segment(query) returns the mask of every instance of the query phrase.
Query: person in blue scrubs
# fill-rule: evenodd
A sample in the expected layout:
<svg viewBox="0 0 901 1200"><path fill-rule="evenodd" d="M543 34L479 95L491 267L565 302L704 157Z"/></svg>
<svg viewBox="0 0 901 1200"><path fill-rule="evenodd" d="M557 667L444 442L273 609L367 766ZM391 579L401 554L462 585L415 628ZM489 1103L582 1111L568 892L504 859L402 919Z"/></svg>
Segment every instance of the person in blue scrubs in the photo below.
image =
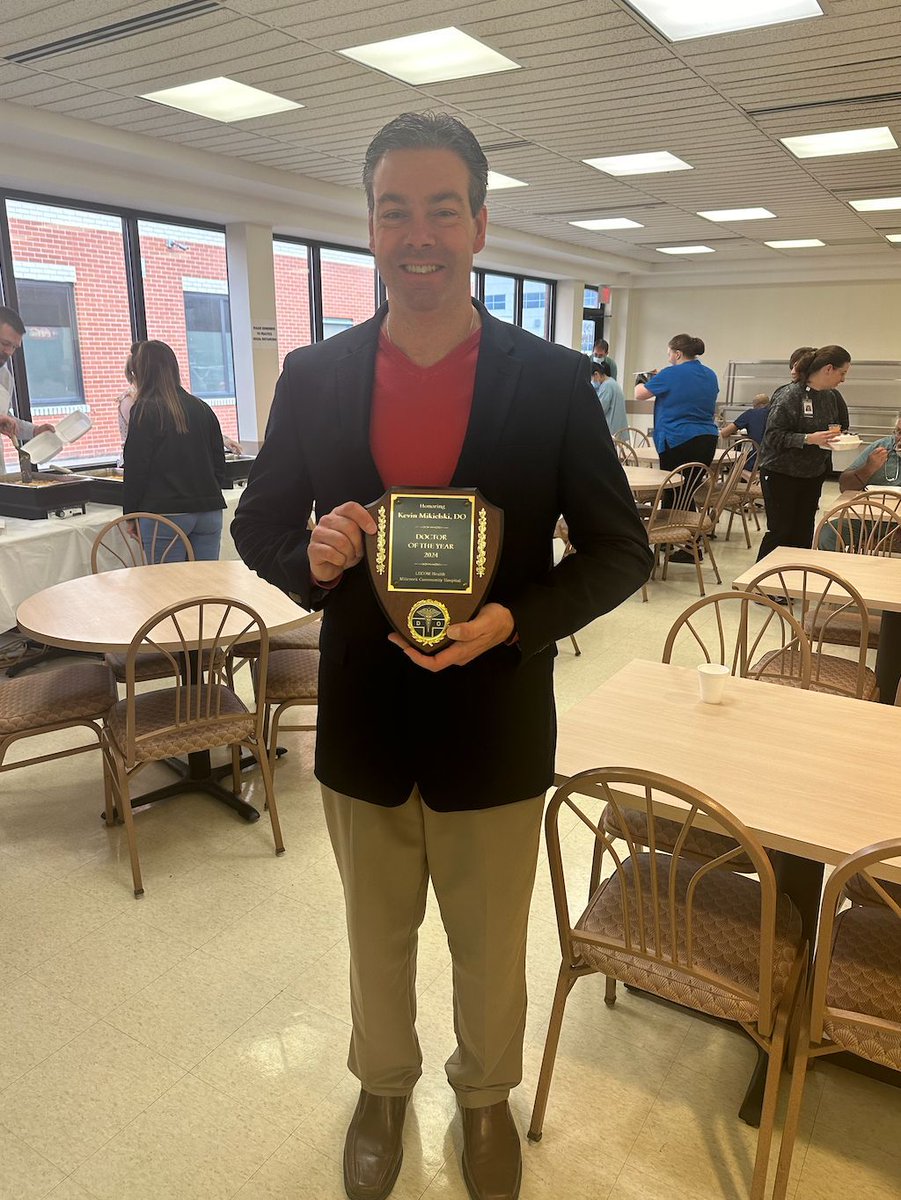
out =
<svg viewBox="0 0 901 1200"><path fill-rule="evenodd" d="M625 397L622 389L616 380L609 375L609 362L592 362L592 383L602 407L611 435L626 441L630 441L630 435L627 429L627 419Z"/></svg>

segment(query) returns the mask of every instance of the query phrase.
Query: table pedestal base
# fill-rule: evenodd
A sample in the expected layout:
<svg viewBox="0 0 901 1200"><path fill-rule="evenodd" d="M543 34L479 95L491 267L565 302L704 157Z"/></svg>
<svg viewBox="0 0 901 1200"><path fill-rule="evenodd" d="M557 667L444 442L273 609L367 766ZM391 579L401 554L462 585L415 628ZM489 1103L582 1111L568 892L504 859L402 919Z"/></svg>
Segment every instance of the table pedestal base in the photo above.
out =
<svg viewBox="0 0 901 1200"><path fill-rule="evenodd" d="M169 784L131 797L132 811L136 812L150 805L177 795L199 791L211 796L236 812L251 824L260 818L259 811L219 783L220 779L231 774L231 762L213 768L211 764L209 751L198 751L189 755L187 763L179 759L171 758L163 760L181 777ZM257 761L251 757L250 762Z"/></svg>
<svg viewBox="0 0 901 1200"><path fill-rule="evenodd" d="M876 671L881 703L889 705L894 704L901 675L901 612L883 612L881 621L876 663Z"/></svg>

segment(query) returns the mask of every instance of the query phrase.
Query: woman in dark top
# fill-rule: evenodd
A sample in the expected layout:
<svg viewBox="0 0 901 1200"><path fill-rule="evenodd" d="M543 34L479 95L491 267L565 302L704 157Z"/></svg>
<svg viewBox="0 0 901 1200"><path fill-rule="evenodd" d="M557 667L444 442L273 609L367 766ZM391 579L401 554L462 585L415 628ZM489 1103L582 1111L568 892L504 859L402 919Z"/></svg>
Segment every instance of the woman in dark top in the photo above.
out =
<svg viewBox="0 0 901 1200"><path fill-rule="evenodd" d="M817 508L825 476L831 461L829 447L847 425L847 408L838 387L844 380L850 367L850 354L843 347L831 345L806 352L794 365L795 381L776 393L772 401L760 456L760 477L765 504L768 529L761 543L758 560L780 545L811 548Z"/></svg>
<svg viewBox="0 0 901 1200"><path fill-rule="evenodd" d="M226 478L222 433L217 417L206 403L182 389L177 360L171 348L160 340L135 343L131 358L134 373L136 398L131 410L124 450L124 511L149 511L167 516L185 531L197 560L218 559L224 501L221 490ZM152 561L154 523L142 518L140 533L148 561ZM183 560L186 554L179 544L166 554L166 562ZM168 549L165 539L157 539L156 556L158 560Z"/></svg>

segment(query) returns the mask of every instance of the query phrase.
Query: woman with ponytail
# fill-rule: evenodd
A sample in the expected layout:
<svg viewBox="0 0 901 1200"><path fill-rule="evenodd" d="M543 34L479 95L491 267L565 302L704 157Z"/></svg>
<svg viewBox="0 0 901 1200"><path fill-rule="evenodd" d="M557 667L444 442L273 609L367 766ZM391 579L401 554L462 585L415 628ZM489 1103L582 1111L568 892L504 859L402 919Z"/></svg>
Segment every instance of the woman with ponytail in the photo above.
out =
<svg viewBox="0 0 901 1200"><path fill-rule="evenodd" d="M816 349L809 349L794 362L792 370L795 381L774 394L760 456L760 477L766 510L767 530L761 542L758 560L780 545L811 548L821 490L831 462L829 447L848 424L847 407L838 389L850 367L850 354L841 346L829 345Z"/></svg>
<svg viewBox="0 0 901 1200"><path fill-rule="evenodd" d="M706 350L702 338L682 333L672 337L668 344L668 365L635 389L635 399L655 399L653 435L661 469L669 471L689 462L701 462L709 466L715 453L719 432L714 417L719 386L716 374L697 359ZM694 557L685 550L672 553L670 561L695 563Z"/></svg>
<svg viewBox="0 0 901 1200"><path fill-rule="evenodd" d="M225 463L221 427L211 407L182 388L177 359L171 348L161 341L145 341L133 345L130 361L134 377L135 398L129 417L128 432L124 447L124 487L123 506L125 512L149 511L167 516L185 531L197 560L218 559L224 501L221 489L225 482ZM152 561L154 523L142 519L140 533L148 561ZM180 543L166 555L166 561L177 561L186 557ZM157 557L168 550L165 539L158 539Z"/></svg>

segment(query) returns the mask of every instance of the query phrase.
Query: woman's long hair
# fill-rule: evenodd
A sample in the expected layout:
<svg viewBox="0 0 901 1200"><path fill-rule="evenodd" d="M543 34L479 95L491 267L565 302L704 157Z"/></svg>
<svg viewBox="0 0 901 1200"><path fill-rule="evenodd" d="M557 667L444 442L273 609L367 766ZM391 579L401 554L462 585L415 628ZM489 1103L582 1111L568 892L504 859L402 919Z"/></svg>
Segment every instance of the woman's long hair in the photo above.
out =
<svg viewBox="0 0 901 1200"><path fill-rule="evenodd" d="M130 356L135 379L136 397L130 418L141 422L154 417L161 431L171 429L179 433L186 433L189 428L183 404L179 395L180 375L177 359L171 347L160 341L153 340L135 343Z"/></svg>

